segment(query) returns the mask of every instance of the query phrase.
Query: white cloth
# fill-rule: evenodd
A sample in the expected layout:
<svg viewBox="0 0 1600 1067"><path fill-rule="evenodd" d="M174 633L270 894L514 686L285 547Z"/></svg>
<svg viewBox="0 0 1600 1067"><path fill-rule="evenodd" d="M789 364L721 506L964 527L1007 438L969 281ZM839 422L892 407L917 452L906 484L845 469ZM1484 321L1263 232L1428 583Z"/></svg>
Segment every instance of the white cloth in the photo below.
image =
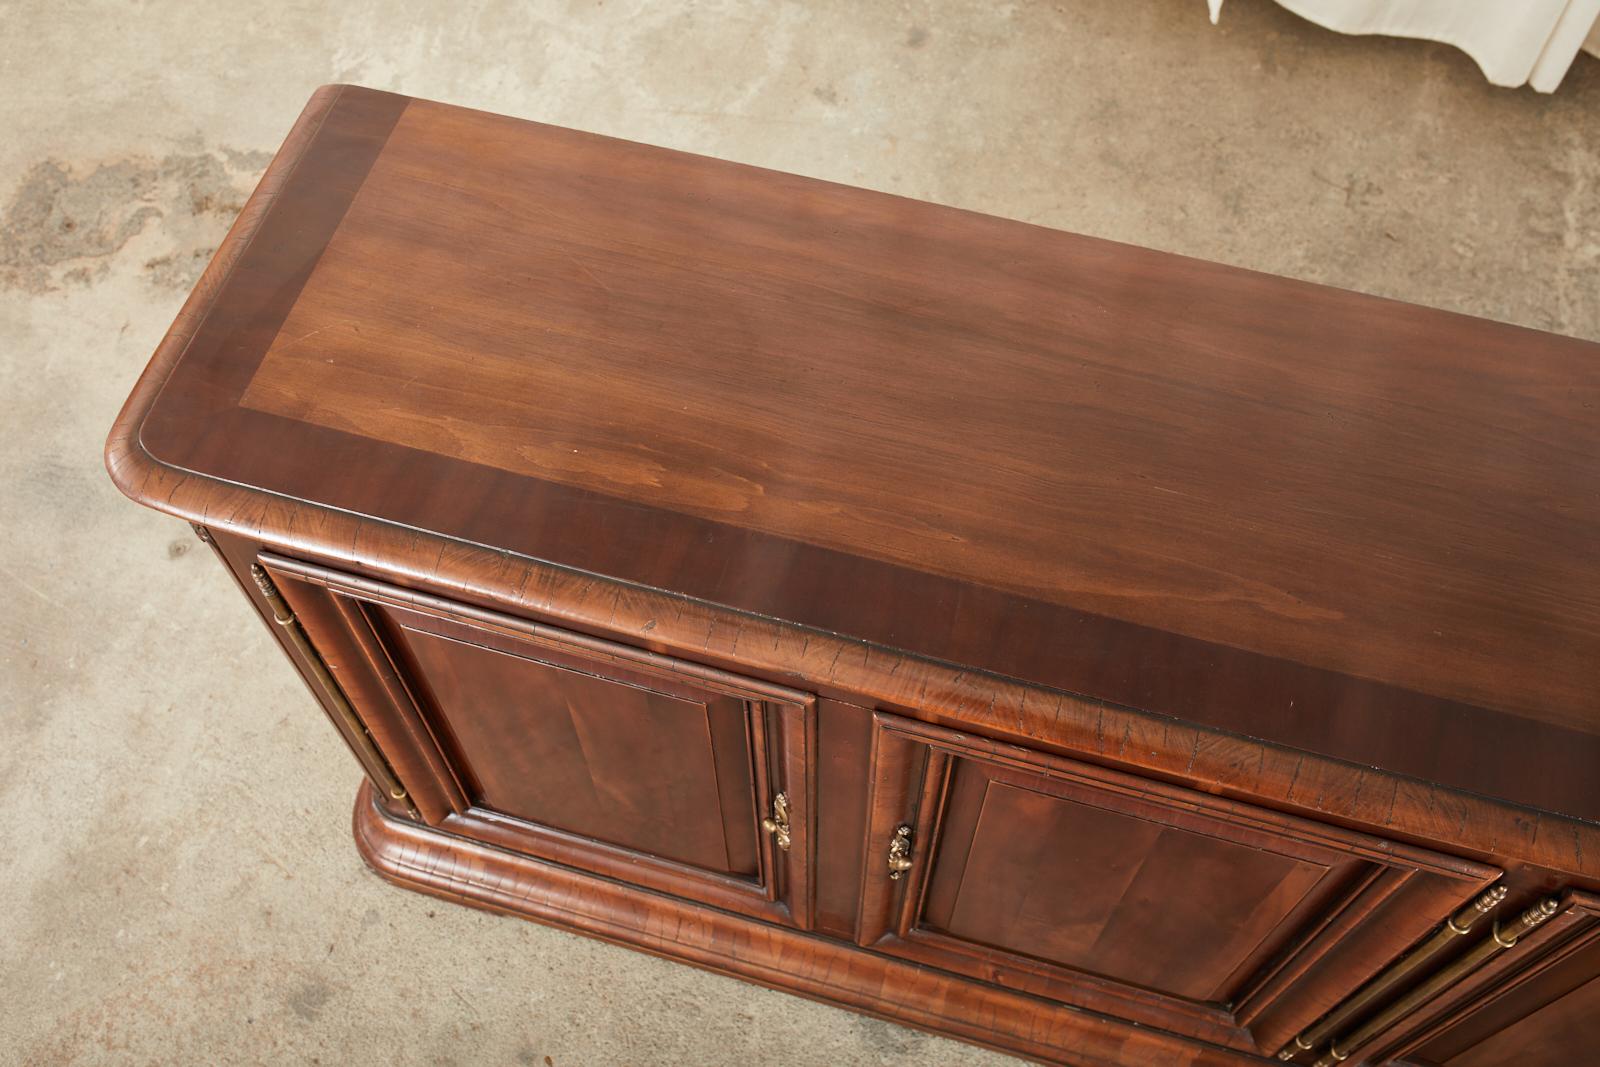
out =
<svg viewBox="0 0 1600 1067"><path fill-rule="evenodd" d="M1472 56L1492 84L1514 88L1526 84L1541 92L1554 92L1581 47L1600 56L1600 0L1276 0L1282 6L1329 29L1348 34L1378 34L1429 39L1453 45ZM1212 22L1216 23L1224 0L1208 0Z"/></svg>

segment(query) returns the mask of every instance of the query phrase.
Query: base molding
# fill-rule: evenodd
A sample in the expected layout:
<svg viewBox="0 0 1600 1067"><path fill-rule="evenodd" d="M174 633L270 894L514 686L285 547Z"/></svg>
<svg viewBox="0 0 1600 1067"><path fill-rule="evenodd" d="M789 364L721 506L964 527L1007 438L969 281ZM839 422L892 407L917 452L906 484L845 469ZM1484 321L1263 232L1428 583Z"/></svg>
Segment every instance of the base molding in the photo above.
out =
<svg viewBox="0 0 1600 1067"><path fill-rule="evenodd" d="M1118 1020L986 985L813 935L768 924L450 835L394 814L382 806L370 784L364 781L355 802L353 829L358 850L368 866L389 881L434 896L559 927L830 1004L1042 1062L1082 1067L1115 1067L1132 1062L1164 1063L1179 1067L1243 1067L1271 1062L1256 1056L1194 1042Z"/></svg>

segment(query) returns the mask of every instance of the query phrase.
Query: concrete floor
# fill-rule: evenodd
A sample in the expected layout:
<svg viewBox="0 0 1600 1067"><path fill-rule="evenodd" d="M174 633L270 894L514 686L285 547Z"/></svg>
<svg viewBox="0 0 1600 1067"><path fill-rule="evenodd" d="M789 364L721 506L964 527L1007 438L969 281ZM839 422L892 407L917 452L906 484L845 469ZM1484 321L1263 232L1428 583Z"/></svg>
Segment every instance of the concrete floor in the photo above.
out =
<svg viewBox="0 0 1600 1067"><path fill-rule="evenodd" d="M630 1064L1000 1064L1005 1058L522 922L494 918L392 889L364 870L348 838L355 767L226 576L183 526L117 496L100 467L101 442L124 396L303 100L319 82L352 81L793 171L1598 339L1600 332L1600 63L1583 57L1555 97L1489 88L1468 59L1441 45L1332 36L1260 0L1233 0L1214 30L1199 0L1080 0L1074 3L634 2L445 4L354 0L329 12L310 2L114 3L0 2L0 789L0 1061L29 1063Z"/></svg>

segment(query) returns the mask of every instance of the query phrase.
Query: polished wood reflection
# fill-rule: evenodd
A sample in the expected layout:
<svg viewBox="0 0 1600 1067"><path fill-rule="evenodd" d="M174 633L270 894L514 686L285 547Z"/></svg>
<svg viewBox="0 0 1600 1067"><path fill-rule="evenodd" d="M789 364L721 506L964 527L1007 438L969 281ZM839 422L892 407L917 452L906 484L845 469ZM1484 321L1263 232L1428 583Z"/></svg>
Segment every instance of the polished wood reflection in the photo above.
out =
<svg viewBox="0 0 1600 1067"><path fill-rule="evenodd" d="M335 101L140 430L145 447L174 467L884 644L1556 810L1600 815L1600 789L1574 785L1568 771L1600 757L1590 666L1600 654L1600 496L1592 490L1600 459L1600 358L1583 342L605 138L350 88ZM1531 777L1479 755L1517 742L1560 771Z"/></svg>
<svg viewBox="0 0 1600 1067"><path fill-rule="evenodd" d="M1252 1064L1311 1033L1294 1063L1338 1055L1337 1036L1420 1064L1570 1061L1595 993L1600 847L1600 535L1600 346L801 178L348 86L315 94L131 395L106 447L107 469L128 496L196 524L376 782L357 802L357 844L379 873L412 888L538 920L1046 1061L1118 1067ZM1548 920L1520 941L1458 951L1450 923L1485 898Z"/></svg>

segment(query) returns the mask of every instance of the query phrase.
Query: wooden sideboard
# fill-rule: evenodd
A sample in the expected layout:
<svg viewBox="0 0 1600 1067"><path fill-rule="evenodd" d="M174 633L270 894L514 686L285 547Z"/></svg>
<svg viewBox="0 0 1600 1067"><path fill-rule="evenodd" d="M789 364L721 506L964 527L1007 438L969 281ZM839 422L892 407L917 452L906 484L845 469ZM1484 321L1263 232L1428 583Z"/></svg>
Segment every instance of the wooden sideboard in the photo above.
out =
<svg viewBox="0 0 1600 1067"><path fill-rule="evenodd" d="M1230 1067L1269 1062L1544 1067L1590 1062L1600 1036L1600 347L1571 339L773 172L353 87L316 93L130 397L106 448L111 477L134 500L189 520L236 578L365 770L353 828L365 861L400 885L591 935L1041 1061L1071 1064Z"/></svg>

